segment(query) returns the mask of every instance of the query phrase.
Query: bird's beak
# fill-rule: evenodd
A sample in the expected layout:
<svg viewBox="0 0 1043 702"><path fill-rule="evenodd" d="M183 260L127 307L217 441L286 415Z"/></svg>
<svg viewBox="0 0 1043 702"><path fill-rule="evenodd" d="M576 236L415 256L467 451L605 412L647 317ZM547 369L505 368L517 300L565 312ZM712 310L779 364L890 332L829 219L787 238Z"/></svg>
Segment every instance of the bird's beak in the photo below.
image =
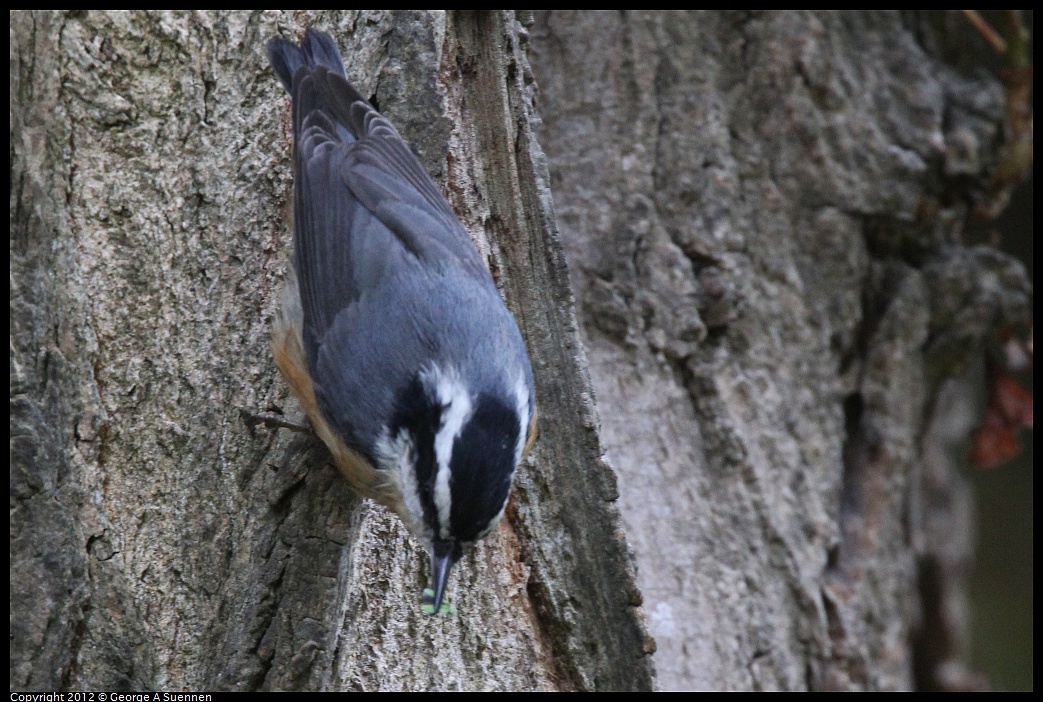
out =
<svg viewBox="0 0 1043 702"><path fill-rule="evenodd" d="M431 589L434 593L433 608L433 614L440 613L443 598L451 569L458 558L458 548L455 542L447 540L436 540L432 542L431 559Z"/></svg>

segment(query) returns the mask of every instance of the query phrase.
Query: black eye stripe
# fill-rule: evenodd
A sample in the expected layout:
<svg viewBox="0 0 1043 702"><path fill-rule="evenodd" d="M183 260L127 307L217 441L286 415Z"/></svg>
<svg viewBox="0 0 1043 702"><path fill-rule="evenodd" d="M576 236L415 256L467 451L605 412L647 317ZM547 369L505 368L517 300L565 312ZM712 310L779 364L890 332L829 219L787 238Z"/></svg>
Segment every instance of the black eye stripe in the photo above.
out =
<svg viewBox="0 0 1043 702"><path fill-rule="evenodd" d="M515 448L518 438L520 422L515 408L493 395L483 394L476 399L471 416L464 425L454 444L451 462L451 479L450 486L452 493L450 526L455 537L464 541L475 541L502 509L508 495L514 470Z"/></svg>
<svg viewBox="0 0 1043 702"><path fill-rule="evenodd" d="M435 451L435 437L445 421L443 405L439 402L431 400L418 376L412 383L401 390L396 397L396 410L389 428L393 436L404 430L409 432L413 439L416 455L415 472L419 499L423 512L424 521L436 534L438 529L438 515L434 500L434 487L438 466Z"/></svg>

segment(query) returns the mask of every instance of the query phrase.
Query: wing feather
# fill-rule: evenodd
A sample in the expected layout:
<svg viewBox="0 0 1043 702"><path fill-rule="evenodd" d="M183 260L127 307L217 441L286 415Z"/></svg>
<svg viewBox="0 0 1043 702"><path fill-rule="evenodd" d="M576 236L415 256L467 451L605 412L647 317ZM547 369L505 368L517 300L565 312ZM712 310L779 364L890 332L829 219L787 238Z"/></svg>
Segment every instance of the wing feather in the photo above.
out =
<svg viewBox="0 0 1043 702"><path fill-rule="evenodd" d="M304 341L309 362L314 361L318 346L338 315L357 301L368 290L374 290L391 276L414 274L417 267L430 271L456 268L469 277L494 285L468 234L431 178L395 129L347 82L337 49L327 35L309 30L299 46L280 38L269 43L269 55L277 73L292 95L295 142L295 261L304 320Z"/></svg>

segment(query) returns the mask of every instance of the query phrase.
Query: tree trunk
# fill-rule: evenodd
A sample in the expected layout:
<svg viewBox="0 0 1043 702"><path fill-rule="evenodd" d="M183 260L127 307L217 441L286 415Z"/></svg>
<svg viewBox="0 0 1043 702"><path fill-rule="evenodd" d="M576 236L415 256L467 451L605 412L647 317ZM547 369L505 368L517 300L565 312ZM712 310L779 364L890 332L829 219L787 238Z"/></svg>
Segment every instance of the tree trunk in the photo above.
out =
<svg viewBox="0 0 1043 702"><path fill-rule="evenodd" d="M552 14L400 12L11 13L11 688L39 690L396 689L911 688L914 664L960 663L960 621L942 617L950 645L913 661L914 626L959 604L967 541L938 542L939 518L966 534L966 521L944 496L962 494L952 463L927 456L951 411L939 390L997 323L1027 317L1029 288L1022 269L993 250L960 246L957 232L996 157L1003 94L988 76L959 74L934 55L939 30L893 14ZM479 245L528 342L537 382L541 432L498 530L456 568L448 596L457 614L434 618L420 613L426 554L389 512L353 495L315 439L249 425L239 410L303 415L270 360L269 332L291 247L289 102L267 64L264 43L276 33L296 37L312 24L334 34L351 77L414 147ZM620 477L601 459L603 439Z"/></svg>
<svg viewBox="0 0 1043 702"><path fill-rule="evenodd" d="M563 259L554 229L542 155L532 136L531 76L514 15L498 13L41 13L12 14L12 688L20 689L644 689L653 685L648 640L638 614L632 564L620 529L613 473L603 464ZM310 24L330 30L340 43L350 76L410 140L484 251L529 343L537 376L540 436L500 528L455 570L449 594L456 616L429 618L419 608L426 569L425 551L386 510L359 500L329 465L329 455L314 440L248 426L238 411L274 409L301 416L271 361L268 332L291 248L289 102L267 64L264 42L280 32L296 37Z"/></svg>
<svg viewBox="0 0 1043 702"><path fill-rule="evenodd" d="M967 406L943 380L980 356L983 337L1000 324L1029 321L1031 292L1022 266L992 249L960 244L971 205L985 200L1000 146L1004 96L998 81L980 68L959 72L939 57L965 29L939 13L926 18L892 13L552 13L538 14L530 35L544 128L537 134L548 156L557 220L566 249L609 461L619 473L621 511L637 562L661 686L670 689L889 689L980 685L966 667L964 583L970 552L969 497L952 448L968 434Z"/></svg>

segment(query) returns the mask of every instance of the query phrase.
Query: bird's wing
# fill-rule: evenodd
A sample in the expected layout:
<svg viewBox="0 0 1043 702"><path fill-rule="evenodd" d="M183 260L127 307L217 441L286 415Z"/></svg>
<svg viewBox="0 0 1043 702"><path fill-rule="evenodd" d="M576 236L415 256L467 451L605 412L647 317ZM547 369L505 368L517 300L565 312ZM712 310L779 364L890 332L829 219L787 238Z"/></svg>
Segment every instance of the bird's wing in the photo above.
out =
<svg viewBox="0 0 1043 702"><path fill-rule="evenodd" d="M274 68L293 96L293 119L295 138L295 187L296 265L303 314L305 346L315 348L340 312L390 278L425 271L454 269L461 274L494 285L470 238L433 181L396 131L346 80L336 47L327 35L309 29L299 46L281 38L269 43L268 52Z"/></svg>

